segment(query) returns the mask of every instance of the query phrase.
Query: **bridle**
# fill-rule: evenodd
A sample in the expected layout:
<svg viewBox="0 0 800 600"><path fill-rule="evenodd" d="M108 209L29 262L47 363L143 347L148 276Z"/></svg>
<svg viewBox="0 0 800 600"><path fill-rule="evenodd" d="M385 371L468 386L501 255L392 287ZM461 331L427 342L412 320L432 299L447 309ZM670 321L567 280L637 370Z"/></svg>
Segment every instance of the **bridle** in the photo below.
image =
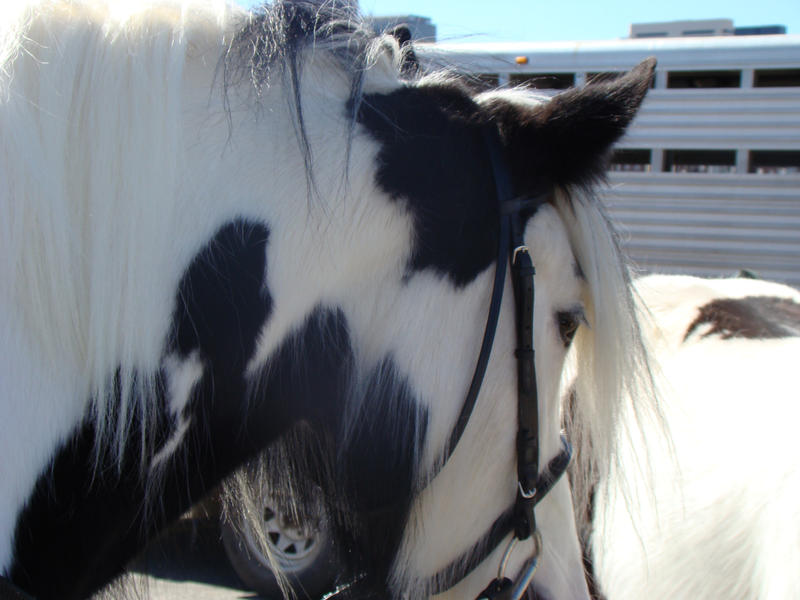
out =
<svg viewBox="0 0 800 600"><path fill-rule="evenodd" d="M505 551L496 577L475 600L519 600L526 593L538 565L542 542L535 520L535 507L554 486L567 469L572 455L572 447L562 435L562 449L548 464L544 471L539 472L539 433L538 400L533 341L534 279L535 271L529 251L523 240L524 226L530 216L544 203L547 192L524 199L514 199L510 172L503 158L503 148L496 127L490 124L484 128L483 134L492 167L500 218L498 253L490 307L480 352L471 383L460 412L446 445L440 465L444 465L453 454L467 426L484 378L498 323L508 261L510 265L515 304L518 414L518 425L516 442L518 487L514 505L495 520L491 527L474 547L431 578L431 591L436 595L452 587L471 572L493 552L512 531L513 536ZM505 576L506 565L517 543L534 537L534 552L523 566L520 576L516 582ZM441 466L424 481L431 481L441 470Z"/></svg>

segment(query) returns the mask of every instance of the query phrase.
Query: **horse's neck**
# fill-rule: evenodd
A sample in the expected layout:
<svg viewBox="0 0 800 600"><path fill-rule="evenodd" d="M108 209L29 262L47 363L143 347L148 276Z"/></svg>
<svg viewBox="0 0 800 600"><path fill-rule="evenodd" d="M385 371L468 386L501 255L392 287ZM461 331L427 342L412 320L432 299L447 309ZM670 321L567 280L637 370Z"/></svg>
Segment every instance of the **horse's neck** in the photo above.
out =
<svg viewBox="0 0 800 600"><path fill-rule="evenodd" d="M36 18L19 44L23 47L8 69L14 74L6 83L7 98L0 111L3 129L2 143L9 160L4 160L4 213L15 216L7 222L14 230L3 236L4 281L11 283L30 330L37 331L54 356L67 356L90 365L96 356L119 354L119 349L97 348L98 344L112 343L131 322L140 321L139 331L164 331L165 315L155 316L167 298L162 293L171 294L160 270L153 268L158 256L174 255L174 224L181 216L174 211L180 148L179 123L184 46L166 26L148 33L131 28L113 35L91 10L55 8ZM160 339L141 339L123 352L137 362L156 355Z"/></svg>
<svg viewBox="0 0 800 600"><path fill-rule="evenodd" d="M5 59L0 124L2 146L0 208L4 215L0 245L0 329L3 333L3 359L0 363L0 396L3 400L0 422L0 468L4 483L0 504L0 570L8 568L16 518L51 459L80 431L93 393L119 369L156 371L170 323L179 277L203 242L188 240L175 228L181 217L175 209L180 159L180 104L183 46L166 44L167 31L113 38L91 14L76 14L83 9L56 6L40 15L1 53Z"/></svg>
<svg viewBox="0 0 800 600"><path fill-rule="evenodd" d="M0 110L6 159L1 166L7 186L1 199L8 229L2 237L3 307L8 321L22 321L29 342L54 366L85 382L75 399L80 404L119 367L156 371L165 348L178 283L193 258L218 230L238 217L264 224L270 232L267 265L269 285L275 288L276 314L254 363L263 362L283 336L319 303L349 295L348 284L373 274L391 257L392 264L402 265L410 244L410 226L399 205L373 201L376 146L356 135L352 140L346 119L347 79L323 63L305 65L302 92L309 156L304 158L288 94L277 73L259 98L246 84L222 90L218 59L229 32L197 22L185 33L167 19L110 33L102 19L62 9L37 18L25 35L32 40L29 53L19 52L13 63L13 78L5 80L7 98Z"/></svg>

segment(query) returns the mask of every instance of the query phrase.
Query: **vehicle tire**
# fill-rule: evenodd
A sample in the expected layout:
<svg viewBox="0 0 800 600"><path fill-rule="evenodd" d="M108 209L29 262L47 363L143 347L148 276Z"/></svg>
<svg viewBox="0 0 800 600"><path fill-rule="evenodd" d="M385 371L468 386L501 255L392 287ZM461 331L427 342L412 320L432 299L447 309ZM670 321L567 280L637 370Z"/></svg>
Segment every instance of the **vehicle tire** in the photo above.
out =
<svg viewBox="0 0 800 600"><path fill-rule="evenodd" d="M336 573L334 555L330 535L324 523L317 523L316 527L302 528L290 522L267 502L263 511L263 520L259 523L244 523L237 526L227 522L222 523L222 541L229 560L240 579L246 586L269 600L283 598L278 582L265 555L259 549L252 527L257 526L263 527L267 542L284 575L299 599L315 600L333 589Z"/></svg>

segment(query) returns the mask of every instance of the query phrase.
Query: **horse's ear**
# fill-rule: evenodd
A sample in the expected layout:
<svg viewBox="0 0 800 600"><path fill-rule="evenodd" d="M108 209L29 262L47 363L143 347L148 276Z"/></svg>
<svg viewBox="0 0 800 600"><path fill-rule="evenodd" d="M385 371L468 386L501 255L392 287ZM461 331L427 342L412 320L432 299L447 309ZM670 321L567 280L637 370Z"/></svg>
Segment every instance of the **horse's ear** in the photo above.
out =
<svg viewBox="0 0 800 600"><path fill-rule="evenodd" d="M543 181L555 185L588 184L603 174L611 147L623 134L637 112L653 80L656 61L651 57L641 63L628 73L610 82L570 89L541 104L526 104L505 100L498 96L488 104L508 151L514 177L524 190L528 184L535 190Z"/></svg>
<svg viewBox="0 0 800 600"><path fill-rule="evenodd" d="M412 79L419 74L420 67L418 59L413 49L412 36L409 26L405 24L400 24L391 29L387 33L396 39L401 51L400 69L402 77Z"/></svg>

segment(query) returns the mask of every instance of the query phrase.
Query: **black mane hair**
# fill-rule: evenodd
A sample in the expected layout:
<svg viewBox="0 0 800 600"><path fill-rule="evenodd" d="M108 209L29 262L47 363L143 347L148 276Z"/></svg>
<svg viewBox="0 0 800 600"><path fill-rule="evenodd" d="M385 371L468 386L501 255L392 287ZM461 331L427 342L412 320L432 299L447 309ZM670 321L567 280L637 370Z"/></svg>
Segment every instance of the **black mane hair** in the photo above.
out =
<svg viewBox="0 0 800 600"><path fill-rule="evenodd" d="M240 88L245 82L255 95L257 104L263 90L270 85L273 77L279 76L287 91L287 100L294 116L293 123L303 159L310 192L315 189L313 181L313 159L305 125L301 91L302 53L307 48L323 49L338 61L342 72L350 76L350 93L346 103L351 139L355 129L356 116L361 103L364 75L374 48L381 36L364 23L356 2L345 0L276 0L255 10L234 36L223 58L223 91L226 110L230 112L229 93L232 88ZM347 153L349 159L350 144L348 140Z"/></svg>
<svg viewBox="0 0 800 600"><path fill-rule="evenodd" d="M301 65L300 56L302 50L312 44L322 44L347 38L347 43L338 45L335 49L335 54L340 57L345 68L349 66L351 71L362 70L351 67L363 67L364 50L377 35L365 26L356 6L346 1L317 2L306 0L277 0L255 10L235 35L225 55L225 84L238 83L247 77L256 91L260 91L268 81L274 64L283 65L283 74L288 75L291 81L298 83Z"/></svg>

